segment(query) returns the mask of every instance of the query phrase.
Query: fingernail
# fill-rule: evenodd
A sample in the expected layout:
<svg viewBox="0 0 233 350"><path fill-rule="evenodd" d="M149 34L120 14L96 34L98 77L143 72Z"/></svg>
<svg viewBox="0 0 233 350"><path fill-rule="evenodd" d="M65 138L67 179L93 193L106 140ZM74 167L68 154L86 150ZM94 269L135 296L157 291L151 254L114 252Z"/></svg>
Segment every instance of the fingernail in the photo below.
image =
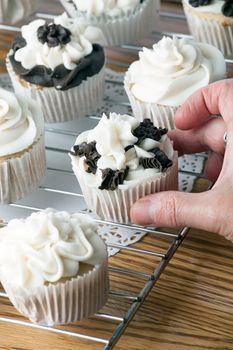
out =
<svg viewBox="0 0 233 350"><path fill-rule="evenodd" d="M143 198L136 202L131 209L131 220L136 224L142 225L144 226L152 224L153 222L152 210L151 209L152 203L149 199L145 198Z"/></svg>

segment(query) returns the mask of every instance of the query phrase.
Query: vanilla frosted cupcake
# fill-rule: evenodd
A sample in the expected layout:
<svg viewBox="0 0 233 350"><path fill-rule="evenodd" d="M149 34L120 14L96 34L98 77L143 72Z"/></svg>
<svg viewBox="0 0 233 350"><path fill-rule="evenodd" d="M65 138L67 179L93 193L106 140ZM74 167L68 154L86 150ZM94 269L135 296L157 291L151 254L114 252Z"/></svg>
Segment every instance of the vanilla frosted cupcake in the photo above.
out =
<svg viewBox="0 0 233 350"><path fill-rule="evenodd" d="M37 103L31 99L26 97L22 98L4 89L0 89L0 204L13 202L27 195L39 186L41 180L45 173L45 156L44 133L44 123L42 113Z"/></svg>
<svg viewBox="0 0 233 350"><path fill-rule="evenodd" d="M144 37L150 33L154 27L158 16L159 5L160 1L158 0L60 0L64 7L71 17L83 17L92 25L99 27L104 32L106 39L108 45L119 45L133 41Z"/></svg>
<svg viewBox="0 0 233 350"><path fill-rule="evenodd" d="M96 312L107 302L108 294L107 250L104 243L97 233L97 226L89 216L82 214L70 214L64 211L60 212L50 209L31 214L27 219L12 219L5 228L0 229L0 276L1 282L11 301L16 309L33 322L45 325L63 324L77 321L87 317Z"/></svg>
<svg viewBox="0 0 233 350"><path fill-rule="evenodd" d="M79 135L71 152L72 166L81 188L88 207L90 209L102 218L115 222L130 223L130 208L138 199L148 194L164 190L173 190L177 189L177 154L173 150L171 142L166 135L168 130L154 127L150 120L146 119L141 123L133 117L126 115L119 115L115 113L111 113L109 118L104 114L96 127L92 130L86 131Z"/></svg>
<svg viewBox="0 0 233 350"><path fill-rule="evenodd" d="M38 1L36 0L0 0L0 23L6 23L11 24L16 22L30 15L37 10L38 6Z"/></svg>
<svg viewBox="0 0 233 350"><path fill-rule="evenodd" d="M134 116L140 121L145 118L149 118L153 121L154 125L164 127L170 129L174 129L174 115L178 107L193 93L199 89L217 80L223 79L226 74L226 65L222 53L216 48L207 44L195 43L192 40L164 37L159 42L153 45L152 49L144 48L139 54L139 60L131 64L126 74L124 83L126 92L130 101Z"/></svg>
<svg viewBox="0 0 233 350"><path fill-rule="evenodd" d="M202 0L182 0L184 9L188 23L190 31L194 37L195 40L206 43L211 44L217 47L223 53L226 58L233 58L233 4L232 0L205 0L204 4Z"/></svg>
<svg viewBox="0 0 233 350"><path fill-rule="evenodd" d="M54 18L54 23L46 24L45 20L39 19L34 21L27 25L23 26L21 36L16 38L7 59L7 67L13 83L15 90L23 95L27 94L40 102L44 112L45 121L50 122L62 122L82 117L94 111L102 99L104 92L104 64L105 60L103 48L97 43L103 40L102 32L98 29L87 25L83 19L72 20L68 18L66 14Z"/></svg>

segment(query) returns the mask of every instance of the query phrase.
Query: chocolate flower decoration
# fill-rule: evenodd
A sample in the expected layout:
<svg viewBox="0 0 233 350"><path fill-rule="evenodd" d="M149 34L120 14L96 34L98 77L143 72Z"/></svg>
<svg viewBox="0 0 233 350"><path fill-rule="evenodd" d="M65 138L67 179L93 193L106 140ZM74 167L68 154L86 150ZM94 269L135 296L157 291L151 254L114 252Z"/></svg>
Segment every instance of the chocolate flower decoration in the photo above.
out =
<svg viewBox="0 0 233 350"><path fill-rule="evenodd" d="M209 5L211 2L211 0L189 0L189 4L194 7L204 6L205 5Z"/></svg>
<svg viewBox="0 0 233 350"><path fill-rule="evenodd" d="M49 47L55 47L59 45L64 45L70 42L71 40L70 38L71 34L70 30L60 25L53 24L49 25L48 24L44 24L44 25L39 27L37 31L38 40L42 43L42 44L47 43Z"/></svg>
<svg viewBox="0 0 233 350"><path fill-rule="evenodd" d="M71 152L72 155L81 157L85 156L86 158L85 163L87 164L88 168L87 167L87 172L91 173L96 174L97 167L97 163L100 157L100 156L96 149L96 142L92 142L88 143L84 142L79 145L74 145L73 150L73 152Z"/></svg>
<svg viewBox="0 0 233 350"><path fill-rule="evenodd" d="M113 170L109 168L107 168L102 170L102 179L103 179L101 184L99 187L99 189L104 190L104 189L109 190L114 190L119 186L117 185L123 184L124 181L127 176L129 169L127 166L126 169L122 170Z"/></svg>
<svg viewBox="0 0 233 350"><path fill-rule="evenodd" d="M133 135L138 138L138 140L137 144L140 144L140 142L147 138L148 138L152 139L156 141L160 141L161 137L168 132L166 128L158 128L154 126L150 119L144 119L144 121L140 123L138 127L133 131Z"/></svg>
<svg viewBox="0 0 233 350"><path fill-rule="evenodd" d="M225 2L222 7L222 12L225 16L229 17L233 16L233 1L231 0L225 0Z"/></svg>

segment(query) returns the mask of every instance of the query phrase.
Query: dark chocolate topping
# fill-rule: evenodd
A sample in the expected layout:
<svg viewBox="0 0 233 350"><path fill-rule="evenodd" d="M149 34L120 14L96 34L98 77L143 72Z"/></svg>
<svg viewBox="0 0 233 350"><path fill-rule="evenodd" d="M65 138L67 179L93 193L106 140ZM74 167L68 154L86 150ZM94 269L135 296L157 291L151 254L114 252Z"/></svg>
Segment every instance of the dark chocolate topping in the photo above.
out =
<svg viewBox="0 0 233 350"><path fill-rule="evenodd" d="M148 138L152 139L156 141L160 141L161 137L166 134L168 130L165 128L158 128L154 126L150 119L144 119L139 125L133 132L133 135L138 138L138 140L137 144L140 144L140 142L147 138Z"/></svg>
<svg viewBox="0 0 233 350"><path fill-rule="evenodd" d="M223 15L227 16L228 17L232 17L233 15L233 0L225 0L225 2L222 7L222 11ZM189 4L194 7L196 7L208 5L212 3L212 0L189 0Z"/></svg>
<svg viewBox="0 0 233 350"><path fill-rule="evenodd" d="M161 165L162 171L164 171L168 168L172 166L173 163L172 160L170 160L164 152L157 147L153 149L148 152L152 152L155 156L156 159L159 163Z"/></svg>
<svg viewBox="0 0 233 350"><path fill-rule="evenodd" d="M52 24L48 25L47 23L39 27L37 31L37 35L38 39L42 44L47 43L49 47L55 47L60 45L64 45L71 41L70 36L71 36L71 32L66 28L60 25L54 24Z"/></svg>
<svg viewBox="0 0 233 350"><path fill-rule="evenodd" d="M134 145L127 145L129 146L125 147L124 151L125 149L125 153L126 152L132 148L134 148Z"/></svg>
<svg viewBox="0 0 233 350"><path fill-rule="evenodd" d="M205 5L209 5L211 2L211 0L189 0L189 4L194 7L204 6Z"/></svg>
<svg viewBox="0 0 233 350"><path fill-rule="evenodd" d="M230 17L232 17L233 15L233 1L231 0L225 0L225 2L222 7L222 12L225 16Z"/></svg>
<svg viewBox="0 0 233 350"><path fill-rule="evenodd" d="M21 78L30 83L45 87L54 87L59 90L66 90L72 88L81 84L85 80L89 77L96 75L100 71L104 64L105 59L104 55L104 51L102 47L97 44L93 44L93 51L88 55L81 60L73 70L69 70L65 68L63 64L58 66L53 70L42 65L35 66L31 69L25 69L21 64L14 59L14 53L19 49L26 45L26 41L21 37L16 37L12 45L13 53L9 58L15 72Z"/></svg>
<svg viewBox="0 0 233 350"><path fill-rule="evenodd" d="M126 169L122 170L113 170L109 168L105 169L102 170L102 179L103 179L101 184L99 187L99 189L104 190L104 189L109 190L114 190L119 186L117 185L123 184L124 181L128 174L129 169L127 166Z"/></svg>
<svg viewBox="0 0 233 350"><path fill-rule="evenodd" d="M140 165L141 163L144 169L151 168L156 168L160 169L161 167L161 166L157 159L156 158L156 157L152 158L141 158L140 161Z"/></svg>
<svg viewBox="0 0 233 350"><path fill-rule="evenodd" d="M16 37L15 37L12 44L12 48L13 52L15 52L19 49L27 45L26 41L23 37L19 36L18 36Z"/></svg>
<svg viewBox="0 0 233 350"><path fill-rule="evenodd" d="M86 157L85 162L87 164L88 168L87 167L87 172L95 174L97 169L97 162L100 157L100 154L97 152L96 147L96 142L92 142L88 143L84 142L82 144L78 145L74 145L73 150L73 152L71 152L72 155L81 157L85 156Z"/></svg>

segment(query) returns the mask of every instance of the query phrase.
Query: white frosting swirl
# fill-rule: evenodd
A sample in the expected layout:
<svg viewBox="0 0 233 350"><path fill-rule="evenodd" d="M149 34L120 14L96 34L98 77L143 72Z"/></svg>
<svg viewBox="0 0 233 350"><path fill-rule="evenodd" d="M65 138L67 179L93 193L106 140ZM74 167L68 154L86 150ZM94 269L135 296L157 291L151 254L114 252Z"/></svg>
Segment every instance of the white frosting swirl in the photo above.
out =
<svg viewBox="0 0 233 350"><path fill-rule="evenodd" d="M174 153L171 141L165 134L159 142L148 138L143 141L138 145L134 145L139 139L132 134L133 130L141 123L135 118L128 115L122 115L114 113L110 113L109 118L104 114L97 126L94 129L81 133L76 140L75 144L78 145L84 142L90 143L88 142L96 141L96 149L101 156L98 161L96 174L86 172L86 168L85 157L81 157L71 156L73 165L83 172L88 186L95 187L99 187L102 182L102 169L122 170L128 167L129 171L124 183L117 187L122 189L126 186L134 185L139 182L162 174L162 170L158 168L144 169L138 160L141 158L153 158L154 154L148 151L156 147L157 147L164 151L169 158L172 159ZM126 153L124 148L130 145L135 146L131 148Z"/></svg>
<svg viewBox="0 0 233 350"><path fill-rule="evenodd" d="M0 157L5 156L19 152L24 150L31 146L35 140L37 135L42 130L37 130L36 119L38 117L42 119L42 114L34 101L28 99L22 98L16 96L12 93L3 89L0 89Z"/></svg>
<svg viewBox="0 0 233 350"><path fill-rule="evenodd" d="M104 114L96 127L88 133L88 142L96 141L96 148L101 157L98 163L98 167L104 167L105 163L111 162L112 166L110 167L115 170L125 168L126 164L126 160L125 155L124 148L133 143L133 144L137 142L137 138L132 134L132 129L136 128L138 122L133 118L127 115L118 115L114 113L110 113L109 118Z"/></svg>
<svg viewBox="0 0 233 350"><path fill-rule="evenodd" d="M210 5L201 5L197 7L194 7L190 5L188 0L185 0L185 2L189 5L196 11L200 12L209 13L222 14L222 7L224 3L224 1L222 0L212 0Z"/></svg>
<svg viewBox="0 0 233 350"><path fill-rule="evenodd" d="M134 62L129 68L128 74L129 78L129 83L131 91L136 98L141 101L151 103L157 103L170 106L178 106L184 102L190 95L200 88L205 86L217 80L223 79L226 74L226 64L222 53L216 48L207 44L195 43L192 40L164 37L156 44L154 44L152 49L144 48L139 54L139 61Z"/></svg>
<svg viewBox="0 0 233 350"><path fill-rule="evenodd" d="M93 43L103 43L104 40L102 32L99 28L88 26L83 18L73 19L69 18L65 12L64 14L55 18L54 23L58 25L58 24L70 30L71 34L71 41L66 44L61 44L54 47L49 47L46 41L44 44L38 40L37 33L38 28L46 23L45 20L39 19L34 21L29 24L22 27L22 36L26 41L26 46L16 51L14 57L16 61L20 62L25 69L31 69L38 65L42 65L53 70L61 64L64 64L65 68L69 70L73 70L81 59L91 53L93 49Z"/></svg>
<svg viewBox="0 0 233 350"><path fill-rule="evenodd" d="M0 230L0 270L2 275L17 286L28 288L35 288L43 285L47 282L56 282L63 278L69 278L78 276L80 267L80 263L92 265L93 266L101 264L107 255L105 244L96 232L98 227L89 216L82 214L70 214L64 211L60 212L53 209L47 209L40 212L34 213L26 219L15 219L10 221L6 227Z"/></svg>
<svg viewBox="0 0 233 350"><path fill-rule="evenodd" d="M87 17L96 16L106 15L110 16L110 17L121 16L130 12L131 11L135 10L136 7L140 4L140 0L73 0L73 1L77 8L80 12L85 12L87 16Z"/></svg>

